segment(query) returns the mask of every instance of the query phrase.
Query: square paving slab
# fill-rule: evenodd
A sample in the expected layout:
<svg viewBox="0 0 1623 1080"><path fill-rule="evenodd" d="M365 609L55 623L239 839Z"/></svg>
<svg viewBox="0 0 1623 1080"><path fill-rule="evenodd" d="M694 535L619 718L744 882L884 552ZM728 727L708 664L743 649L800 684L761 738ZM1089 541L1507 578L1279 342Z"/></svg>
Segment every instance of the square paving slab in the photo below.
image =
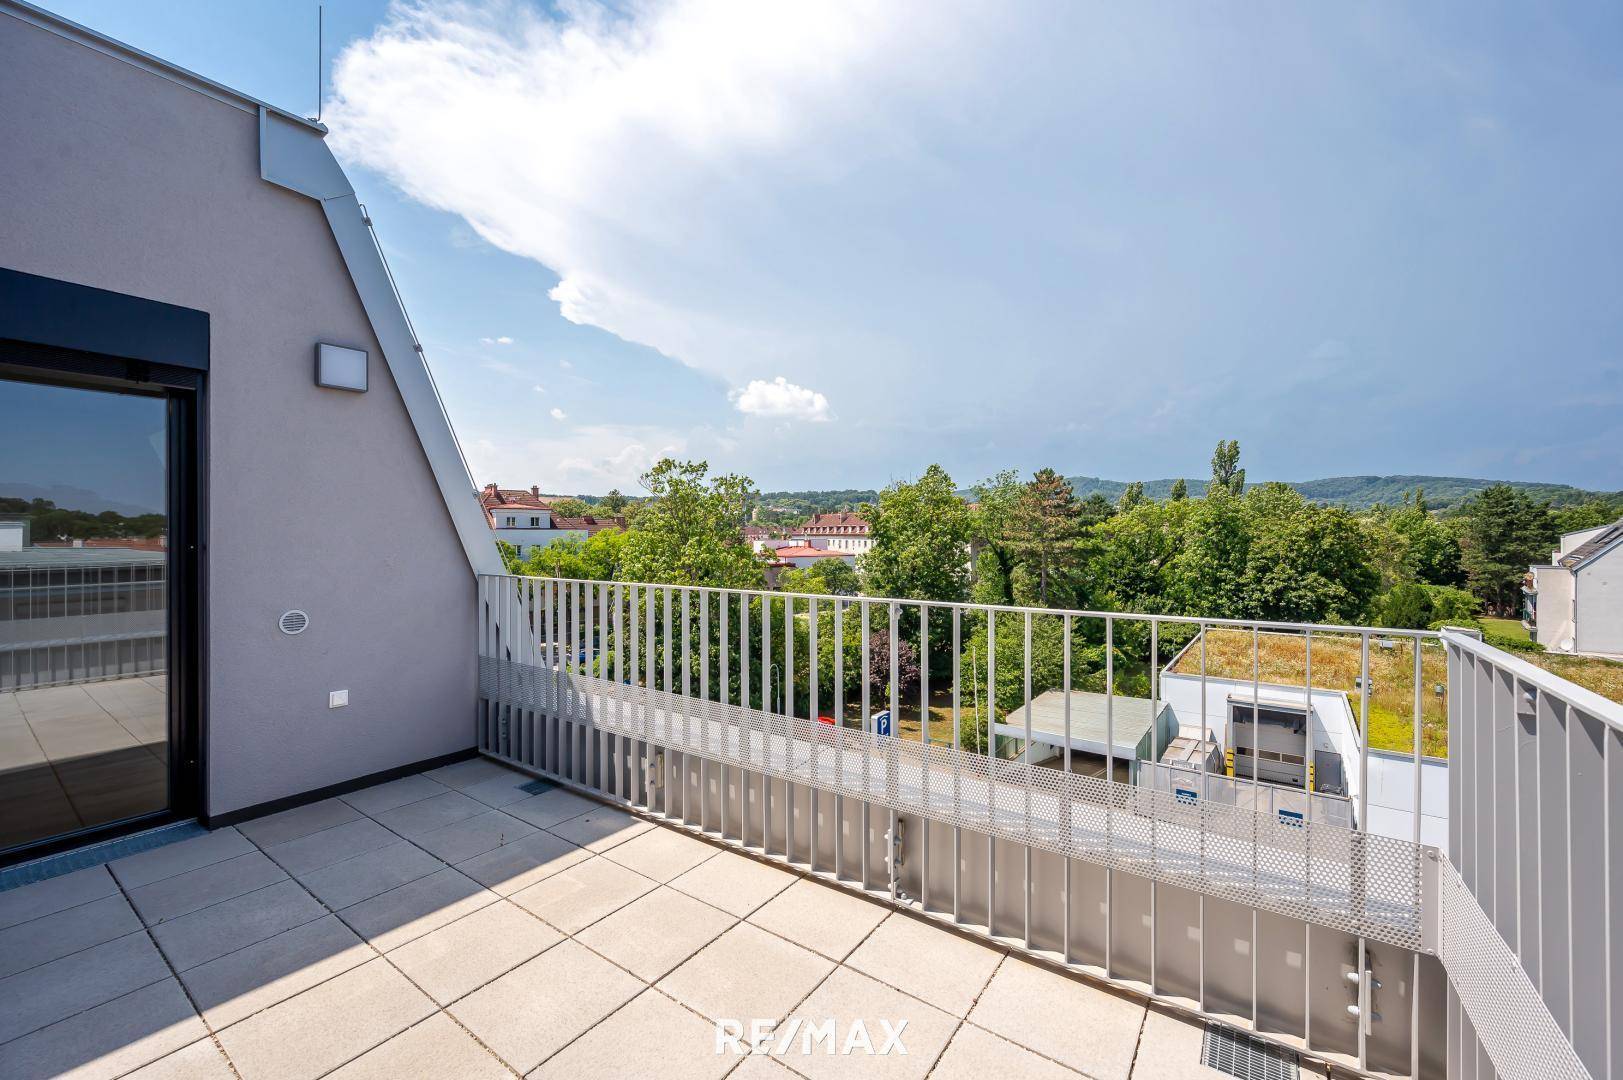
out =
<svg viewBox="0 0 1623 1080"><path fill-rule="evenodd" d="M857 1077L1176 1078L1222 1080L1199 1063L1201 1024L1141 1004L855 895L556 787L530 795L527 777L488 760L470 760L241 824L100 866L0 893L0 1077L134 1077L140 1080L393 1080L406 1077L572 1080L633 1076L680 1080L783 1080ZM819 1022L832 1018L841 1044L862 1018L876 1047L885 1039L879 1020L904 1021L905 1055L830 1054L795 1037L779 1052L742 1057L717 1048L717 1020Z"/></svg>

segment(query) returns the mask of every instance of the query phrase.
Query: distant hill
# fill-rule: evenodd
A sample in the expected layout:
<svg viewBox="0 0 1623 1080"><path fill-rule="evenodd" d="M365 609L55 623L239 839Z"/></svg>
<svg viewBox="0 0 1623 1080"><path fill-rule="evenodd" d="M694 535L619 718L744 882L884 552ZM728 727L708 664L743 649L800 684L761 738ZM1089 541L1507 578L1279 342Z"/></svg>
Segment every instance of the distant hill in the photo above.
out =
<svg viewBox="0 0 1623 1080"><path fill-rule="evenodd" d="M164 512L162 506L148 506L114 499L89 490L66 484L38 485L20 482L0 481L0 497L15 498L27 500L44 499L53 502L58 508L93 514L111 511L127 518Z"/></svg>
<svg viewBox="0 0 1623 1080"><path fill-rule="evenodd" d="M815 512L832 512L844 510L854 510L865 503L871 503L877 500L878 492L870 489L835 489L829 490L786 491L764 492L759 495L759 503L765 507L780 507L786 509L805 509Z"/></svg>
<svg viewBox="0 0 1623 1080"><path fill-rule="evenodd" d="M1535 499L1551 501L1556 507L1571 506L1601 497L1623 504L1623 492L1602 493L1561 484L1420 475L1328 477L1288 484L1311 501L1361 510L1377 505L1400 505L1405 495L1421 487L1432 510L1448 510L1493 484L1505 483L1528 492ZM800 521L814 513L850 510L877 501L878 492L869 488L762 492L758 498L758 520L767 523ZM1088 476L1067 477L1079 499L1097 493L1114 503L1128 486L1127 482ZM1146 497L1155 500L1166 500L1175 479L1144 480ZM1209 482L1205 479L1185 478L1189 497L1203 497ZM601 496L581 495L582 500L595 504ZM970 488L958 493L969 500L974 497Z"/></svg>
<svg viewBox="0 0 1623 1080"><path fill-rule="evenodd" d="M1557 506L1574 505L1603 495L1568 485L1421 475L1370 476L1337 477L1290 483L1291 487L1312 501L1341 505L1353 509L1363 509L1376 505L1399 505L1406 494L1418 487L1424 490L1427 502L1433 509L1446 509L1497 483L1505 483L1528 492L1533 498L1550 500ZM1078 497L1085 498L1097 492L1114 502L1128 485L1124 482L1085 476L1068 477ZM1144 481L1146 497L1158 500L1166 498L1174 479ZM1190 478L1186 482L1191 497L1204 495L1208 481Z"/></svg>

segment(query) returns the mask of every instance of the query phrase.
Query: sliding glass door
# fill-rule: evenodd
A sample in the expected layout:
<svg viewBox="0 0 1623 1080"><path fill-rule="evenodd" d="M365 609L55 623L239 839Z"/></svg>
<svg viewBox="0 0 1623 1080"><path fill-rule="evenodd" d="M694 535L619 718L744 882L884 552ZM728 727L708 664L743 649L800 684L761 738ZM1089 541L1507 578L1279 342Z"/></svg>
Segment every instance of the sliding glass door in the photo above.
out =
<svg viewBox="0 0 1623 1080"><path fill-rule="evenodd" d="M0 855L163 815L175 806L178 769L172 768L178 716L171 689L173 643L175 460L177 410L172 391L161 386L124 386L108 380L21 376L11 367L0 375Z"/></svg>

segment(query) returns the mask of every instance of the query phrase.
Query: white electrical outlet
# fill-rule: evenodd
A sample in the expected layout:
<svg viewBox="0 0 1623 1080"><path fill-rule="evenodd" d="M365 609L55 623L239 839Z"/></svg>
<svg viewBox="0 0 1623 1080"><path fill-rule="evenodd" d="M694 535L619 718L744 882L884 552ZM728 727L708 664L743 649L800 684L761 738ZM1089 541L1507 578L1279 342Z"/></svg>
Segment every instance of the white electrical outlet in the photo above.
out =
<svg viewBox="0 0 1623 1080"><path fill-rule="evenodd" d="M330 692L329 697L329 707L334 709L348 706L349 700L349 691L347 690L335 690Z"/></svg>

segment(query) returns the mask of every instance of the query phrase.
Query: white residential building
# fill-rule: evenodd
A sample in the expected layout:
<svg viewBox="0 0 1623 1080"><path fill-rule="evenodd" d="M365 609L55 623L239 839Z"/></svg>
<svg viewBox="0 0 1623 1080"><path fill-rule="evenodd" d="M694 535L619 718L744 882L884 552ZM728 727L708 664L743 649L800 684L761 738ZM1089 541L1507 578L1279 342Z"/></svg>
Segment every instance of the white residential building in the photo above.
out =
<svg viewBox="0 0 1623 1080"><path fill-rule="evenodd" d="M525 558L530 551L569 538L583 539L606 528L625 528L624 517L587 515L578 517L563 517L553 513L550 501L541 495L537 486L529 489L500 489L494 484L488 484L481 490L480 498L489 526L497 539L512 545L519 558Z"/></svg>
<svg viewBox="0 0 1623 1080"><path fill-rule="evenodd" d="M1531 567L1524 586L1525 600L1524 621L1538 643L1555 652L1605 656L1623 656L1623 519L1612 524L1563 534L1549 565Z"/></svg>
<svg viewBox="0 0 1623 1080"><path fill-rule="evenodd" d="M808 523L795 531L795 535L802 537L810 544L827 547L832 550L854 556L864 554L873 546L870 523L853 512L816 514Z"/></svg>

